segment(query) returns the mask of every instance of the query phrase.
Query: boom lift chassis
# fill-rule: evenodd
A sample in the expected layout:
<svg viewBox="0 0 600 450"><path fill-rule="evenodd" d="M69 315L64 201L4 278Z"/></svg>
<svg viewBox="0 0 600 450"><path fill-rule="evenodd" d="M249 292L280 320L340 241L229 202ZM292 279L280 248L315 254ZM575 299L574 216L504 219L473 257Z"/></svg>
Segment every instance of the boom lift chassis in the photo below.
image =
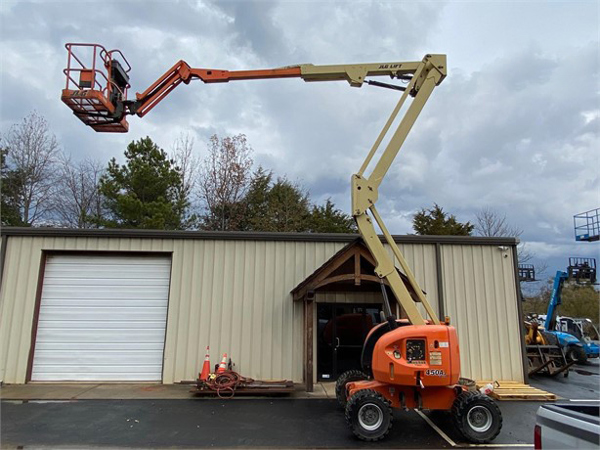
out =
<svg viewBox="0 0 600 450"><path fill-rule="evenodd" d="M119 50L107 50L98 44L66 44L68 61L65 73L67 80L62 99L85 124L100 132L128 132L127 115L144 116L181 83L187 84L196 78L208 84L242 80L283 78L300 78L307 82L328 81L347 81L353 88L366 84L402 91L402 95L359 170L351 179L352 213L360 233L376 262L375 272L381 281L386 321L371 330L364 343L362 357L363 372L354 371L341 376L336 387L339 402L345 407L346 418L354 434L363 440L372 441L384 438L391 428L393 417L390 407L452 411L455 427L471 442L483 443L494 439L500 431L502 420L498 406L486 396L469 391L459 383L460 361L457 333L447 319L441 323L420 288L410 268L384 223L376 208L379 187L431 93L447 77L446 55L426 55L422 61L337 65L318 65L306 64L273 69L232 71L215 69L192 68L184 61L179 61L143 92L136 94L135 100L127 100L130 65ZM410 101L370 174L364 174L410 96ZM406 314L408 320L396 320L387 297L386 284ZM406 82L404 86L376 81L368 78L386 76ZM376 222L399 267L395 263L375 229ZM418 304L422 305L428 319L421 315ZM75 51L87 53L86 61Z"/></svg>

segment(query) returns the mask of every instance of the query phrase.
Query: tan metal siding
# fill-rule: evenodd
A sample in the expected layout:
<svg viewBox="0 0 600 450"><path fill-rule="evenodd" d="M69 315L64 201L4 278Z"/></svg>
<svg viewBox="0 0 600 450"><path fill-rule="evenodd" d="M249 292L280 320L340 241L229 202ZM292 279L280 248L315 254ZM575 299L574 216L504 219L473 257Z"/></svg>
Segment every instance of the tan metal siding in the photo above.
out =
<svg viewBox="0 0 600 450"><path fill-rule="evenodd" d="M174 241L173 272L165 354L164 379L166 383L192 379L200 367L206 345L210 345L212 362L216 363L221 353L227 352L237 364L237 369L249 376L265 378L289 378L302 381L303 335L303 305L294 304L289 291L344 245L339 243L309 243L245 241Z"/></svg>
<svg viewBox="0 0 600 450"><path fill-rule="evenodd" d="M422 244L416 245L401 244L399 247L421 288L426 292L428 301L437 315L439 315L439 307L438 284L436 265L436 260L435 245ZM424 306L418 305L419 310L424 317L426 314ZM396 265L400 264L395 260Z"/></svg>
<svg viewBox="0 0 600 450"><path fill-rule="evenodd" d="M172 252L172 267L163 374L163 382L168 383L194 379L201 365L206 345L210 345L212 364L217 363L221 353L227 351L233 358L241 372L251 377L272 378L290 378L298 382L302 381L304 365L303 348L304 337L303 306L300 302L293 302L289 291L308 276L346 244L342 242L245 241L185 239L78 237L24 237L10 236L7 240L7 251L0 297L0 375L5 383L24 383L31 341L33 317L42 250L119 251ZM517 316L512 258L503 259L489 266L488 261L497 250L497 246L448 246L444 253L444 285L446 292L446 309L456 322L466 323L467 319L459 318L458 310L467 315L464 302L451 309L457 291L464 290L465 281L446 279L453 276L471 278L471 271L484 271L487 282L476 287L499 317ZM438 312L437 273L435 263L435 244L402 244L401 248L434 308ZM457 254L476 251L487 263L476 268L472 263L454 267L455 259L462 263ZM519 357L518 336L510 329L501 330L492 326L493 333L503 333L513 354ZM355 294L323 294L325 301L352 301ZM521 364L511 355L511 379L522 379ZM507 368L498 359L484 364L506 377ZM477 364L477 353L463 364L463 369ZM465 343L463 358L471 348ZM509 351L495 350L496 354L506 355Z"/></svg>
<svg viewBox="0 0 600 450"><path fill-rule="evenodd" d="M7 243L7 251L1 292L0 321L0 361L2 365L1 375L4 382L23 382L25 379L31 339L31 329L41 254L39 251L40 241L28 239L24 240L15 240L8 238Z"/></svg>
<svg viewBox="0 0 600 450"><path fill-rule="evenodd" d="M216 363L224 351L228 352L236 363L238 369L248 376L267 378L288 378L301 382L303 373L303 306L293 302L289 291L343 247L345 243L307 242L232 241L155 239L130 238L20 237L12 236L8 240L4 279L2 283L0 313L0 361L3 381L9 383L25 383L30 346L36 292L42 251L133 251L172 252L172 270L163 374L163 382L170 383L194 379L200 367L206 345L210 345L212 362Z"/></svg>
<svg viewBox="0 0 600 450"><path fill-rule="evenodd" d="M523 381L522 351L521 347L513 260L512 249L503 250L496 246L470 246L444 245L441 252L446 314L450 316L452 324L457 328L461 352L461 372L463 376L474 379L483 380L487 379Z"/></svg>

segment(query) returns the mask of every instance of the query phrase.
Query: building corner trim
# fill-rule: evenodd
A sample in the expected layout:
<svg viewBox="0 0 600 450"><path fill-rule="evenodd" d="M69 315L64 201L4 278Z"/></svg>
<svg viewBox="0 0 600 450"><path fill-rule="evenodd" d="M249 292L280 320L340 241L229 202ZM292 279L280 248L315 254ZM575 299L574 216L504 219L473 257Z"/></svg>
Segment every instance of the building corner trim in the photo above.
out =
<svg viewBox="0 0 600 450"><path fill-rule="evenodd" d="M523 375L524 383L528 385L528 365L525 341L525 333L523 320L524 320L522 304L522 297L519 278L517 247L515 244L512 248L514 271L518 315L518 321L520 336L523 370Z"/></svg>

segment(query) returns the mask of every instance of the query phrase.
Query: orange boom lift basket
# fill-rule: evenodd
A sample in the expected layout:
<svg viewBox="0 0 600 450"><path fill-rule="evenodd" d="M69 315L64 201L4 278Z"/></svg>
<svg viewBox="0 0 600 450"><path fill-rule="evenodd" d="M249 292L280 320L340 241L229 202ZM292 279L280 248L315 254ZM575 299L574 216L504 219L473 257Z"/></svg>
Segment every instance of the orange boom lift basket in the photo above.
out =
<svg viewBox="0 0 600 450"><path fill-rule="evenodd" d="M62 92L61 99L83 123L92 127L95 131L108 132L128 132L128 123L122 111L118 111L118 107L127 97L127 91L129 87L129 73L131 66L119 50L113 50L107 51L103 46L95 44L82 44L70 43L65 45L68 52L67 66L63 71L66 76L66 85Z"/></svg>

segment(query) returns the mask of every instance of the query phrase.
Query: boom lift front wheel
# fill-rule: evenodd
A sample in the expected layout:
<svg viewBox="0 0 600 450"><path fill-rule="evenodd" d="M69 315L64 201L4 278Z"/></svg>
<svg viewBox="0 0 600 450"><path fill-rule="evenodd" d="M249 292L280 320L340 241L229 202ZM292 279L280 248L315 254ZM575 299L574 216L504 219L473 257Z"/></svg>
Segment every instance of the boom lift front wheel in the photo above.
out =
<svg viewBox="0 0 600 450"><path fill-rule="evenodd" d="M393 413L389 402L379 393L370 389L364 389L354 394L348 401L345 412L346 419L354 434L361 440L374 442L382 439L388 434L392 427L393 421Z"/></svg>

